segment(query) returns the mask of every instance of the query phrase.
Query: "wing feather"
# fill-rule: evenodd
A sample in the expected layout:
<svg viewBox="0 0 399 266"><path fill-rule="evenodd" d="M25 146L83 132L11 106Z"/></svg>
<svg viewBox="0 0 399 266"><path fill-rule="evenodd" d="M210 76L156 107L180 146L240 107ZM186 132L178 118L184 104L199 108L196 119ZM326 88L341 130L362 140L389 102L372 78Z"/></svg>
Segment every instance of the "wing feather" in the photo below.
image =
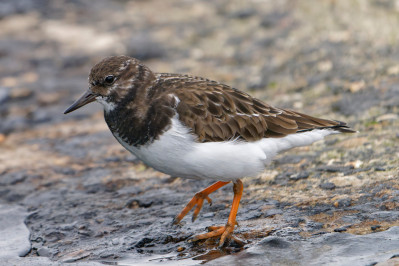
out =
<svg viewBox="0 0 399 266"><path fill-rule="evenodd" d="M243 92L222 84L201 78L186 76L176 75L176 79L179 83L184 82L184 86L176 86L173 93L179 100L176 110L182 123L189 127L197 137L198 141L202 142L213 141L224 141L239 138L248 141L255 141L264 138L278 138L298 132L316 129L333 128L342 132L354 132L343 122L321 119L287 109L282 109L271 106Z"/></svg>

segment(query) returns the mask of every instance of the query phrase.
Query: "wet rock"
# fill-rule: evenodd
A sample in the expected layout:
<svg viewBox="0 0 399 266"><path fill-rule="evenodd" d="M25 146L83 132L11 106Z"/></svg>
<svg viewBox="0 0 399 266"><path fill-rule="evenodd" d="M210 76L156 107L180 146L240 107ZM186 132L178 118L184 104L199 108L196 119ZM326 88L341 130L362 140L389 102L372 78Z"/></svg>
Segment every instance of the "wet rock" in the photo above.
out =
<svg viewBox="0 0 399 266"><path fill-rule="evenodd" d="M306 223L306 226L307 230L311 232L314 231L322 229L324 224L319 222L310 221Z"/></svg>
<svg viewBox="0 0 399 266"><path fill-rule="evenodd" d="M373 219L381 221L392 221L399 220L399 212L397 211L377 211L379 212L374 212L369 215L370 219Z"/></svg>
<svg viewBox="0 0 399 266"><path fill-rule="evenodd" d="M275 231L274 233L273 231L273 235L279 237L286 238L287 242L288 241L298 240L302 238L299 234L304 230L297 228L286 227Z"/></svg>
<svg viewBox="0 0 399 266"><path fill-rule="evenodd" d="M82 250L81 251L75 252L73 252L73 256L71 256L68 254L67 258L66 258L61 262L66 263L71 263L76 262L83 259L88 257L91 254L88 252L86 252ZM78 255L75 255L76 254Z"/></svg>
<svg viewBox="0 0 399 266"><path fill-rule="evenodd" d="M259 242L259 245L266 247L272 248L285 249L289 248L290 247L290 243L279 237L268 237Z"/></svg>
<svg viewBox="0 0 399 266"><path fill-rule="evenodd" d="M100 252L102 253L98 254L99 257L103 259L108 258L116 259L119 257L116 254L108 252L104 251L106 252Z"/></svg>
<svg viewBox="0 0 399 266"><path fill-rule="evenodd" d="M77 224L76 220L75 222L68 224L60 225L60 230L69 231L74 230L72 229L76 228L76 222Z"/></svg>
<svg viewBox="0 0 399 266"><path fill-rule="evenodd" d="M22 207L10 205L0 205L0 257L3 261L6 258L24 256L31 251L31 245L29 241L29 231L25 225L24 220L27 215L26 211Z"/></svg>
<svg viewBox="0 0 399 266"><path fill-rule="evenodd" d="M126 203L125 207L132 209L137 208L147 208L151 207L151 205L155 202L151 201L143 202L143 201L136 199L131 199Z"/></svg>
<svg viewBox="0 0 399 266"><path fill-rule="evenodd" d="M309 207L309 211L310 215L315 215L321 213L327 213L332 210L332 209L331 205L318 205L314 206L310 208Z"/></svg>
<svg viewBox="0 0 399 266"><path fill-rule="evenodd" d="M295 240L286 241L283 237L282 239L272 237L268 237L261 241L255 246L249 248L241 252L235 256L226 256L212 261L206 264L213 265L262 265L265 260L267 265L297 265L299 260L303 265L373 265L379 261L385 261L398 253L396 248L399 244L399 237L393 233L399 231L399 226L385 231L367 235L354 235L343 233L337 233L325 234L314 236L305 241ZM328 251L320 255L320 249L314 247L328 247ZM370 254L376 254L371 257ZM270 246L267 242L271 242Z"/></svg>
<svg viewBox="0 0 399 266"><path fill-rule="evenodd" d="M245 212L245 210L242 218L241 216L241 219L246 220L256 219L262 216L262 212L259 210L254 210L250 211ZM215 215L210 216L212 217ZM204 217L205 219L205 216Z"/></svg>
<svg viewBox="0 0 399 266"><path fill-rule="evenodd" d="M286 185L288 184L289 177L294 174L289 172L283 172L285 173L281 173L276 176L273 181L273 184Z"/></svg>
<svg viewBox="0 0 399 266"><path fill-rule="evenodd" d="M8 193L12 191L9 189L0 189L0 195L7 196Z"/></svg>
<svg viewBox="0 0 399 266"><path fill-rule="evenodd" d="M135 248L141 248L147 246L154 241L154 239L148 238L144 237L146 238L143 238L134 245Z"/></svg>
<svg viewBox="0 0 399 266"><path fill-rule="evenodd" d="M381 225L374 225L369 228L373 231L379 230L377 229L381 228Z"/></svg>
<svg viewBox="0 0 399 266"><path fill-rule="evenodd" d="M14 193L16 192L12 193L12 192L6 195L4 199L8 202L11 203L21 201L25 196L25 195L18 193Z"/></svg>
<svg viewBox="0 0 399 266"><path fill-rule="evenodd" d="M341 166L328 165L324 166L321 166L316 168L316 170L321 171L334 173L335 172L344 172L342 173L348 172L354 169L354 167L352 166Z"/></svg>
<svg viewBox="0 0 399 266"><path fill-rule="evenodd" d="M61 232L57 231L56 232L53 228L49 228L44 231L44 236L46 237L46 241L51 242L55 242L60 240L64 238L65 236L65 234Z"/></svg>
<svg viewBox="0 0 399 266"><path fill-rule="evenodd" d="M21 171L19 172L15 172L5 173L1 174L0 185L15 185L15 184L23 182L27 177L27 173L25 171Z"/></svg>
<svg viewBox="0 0 399 266"><path fill-rule="evenodd" d="M337 201L334 203L334 207L338 208L341 207L349 207L351 205L352 201L350 198L344 198L346 199L341 199Z"/></svg>
<svg viewBox="0 0 399 266"><path fill-rule="evenodd" d="M304 179L308 178L310 174L307 172L301 172L299 173L295 173L297 174L290 175L289 179L297 181L297 180Z"/></svg>
<svg viewBox="0 0 399 266"><path fill-rule="evenodd" d="M78 234L85 237L89 237L94 235L94 234L91 230L85 229L81 229L83 230L78 230ZM97 236L95 237L103 236L103 234L101 233L94 236Z"/></svg>
<svg viewBox="0 0 399 266"><path fill-rule="evenodd" d="M97 184L93 184L85 185L84 187L87 193L94 194L103 192L107 191L107 186L105 184L99 183L95 183Z"/></svg>
<svg viewBox="0 0 399 266"><path fill-rule="evenodd" d="M263 216L265 217L265 218L274 216L278 214L282 214L284 212L280 209L270 209L266 211Z"/></svg>
<svg viewBox="0 0 399 266"><path fill-rule="evenodd" d="M332 190L336 188L336 185L334 183L330 182L325 182L327 183L323 183L319 185L320 188L326 190Z"/></svg>
<svg viewBox="0 0 399 266"><path fill-rule="evenodd" d="M38 256L47 257L52 257L58 253L59 252L53 249L51 249L47 247L42 247L40 248L36 251L38 255Z"/></svg>
<svg viewBox="0 0 399 266"><path fill-rule="evenodd" d="M294 227L299 227L300 225L301 224L306 222L307 221L303 218L291 217L287 219L286 220L289 225L289 226Z"/></svg>
<svg viewBox="0 0 399 266"><path fill-rule="evenodd" d="M352 224L356 224L361 222L362 220L362 218L357 215L348 215L341 217L339 220L339 222Z"/></svg>
<svg viewBox="0 0 399 266"><path fill-rule="evenodd" d="M347 227L341 227L340 228L336 228L335 227L334 232L343 232L347 231Z"/></svg>

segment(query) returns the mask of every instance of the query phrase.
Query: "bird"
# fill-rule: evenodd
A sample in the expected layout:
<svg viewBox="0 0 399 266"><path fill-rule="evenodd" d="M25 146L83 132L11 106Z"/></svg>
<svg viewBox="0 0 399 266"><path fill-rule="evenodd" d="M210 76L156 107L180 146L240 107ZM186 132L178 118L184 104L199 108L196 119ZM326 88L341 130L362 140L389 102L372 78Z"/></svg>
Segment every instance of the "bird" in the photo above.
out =
<svg viewBox="0 0 399 266"><path fill-rule="evenodd" d="M192 222L196 219L205 201L212 203L209 194L232 182L234 195L229 216L225 225L208 227L209 232L192 236L191 241L219 237L219 247L223 247L226 241L233 238L233 232L236 225L236 217L243 191L243 183L241 179L245 177L255 177L262 173L276 155L291 148L308 145L331 134L357 132L343 122L318 118L288 109L274 107L235 88L206 78L182 74L160 73L154 72L137 59L124 55L105 57L91 69L89 76L89 87L63 114L69 113L87 104L96 101L103 106L105 121L116 140L126 149L147 165L156 170L175 177L209 180L214 183L196 194L173 220L173 224L178 224L193 209Z"/></svg>

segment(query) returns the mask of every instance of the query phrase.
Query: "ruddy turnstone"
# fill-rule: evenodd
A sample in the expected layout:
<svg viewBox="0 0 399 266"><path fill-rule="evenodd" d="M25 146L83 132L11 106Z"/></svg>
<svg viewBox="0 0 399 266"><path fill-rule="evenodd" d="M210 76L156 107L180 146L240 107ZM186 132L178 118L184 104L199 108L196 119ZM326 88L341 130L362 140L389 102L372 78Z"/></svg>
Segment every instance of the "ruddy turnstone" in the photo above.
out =
<svg viewBox="0 0 399 266"><path fill-rule="evenodd" d="M343 122L317 118L295 111L273 107L239 90L212 80L194 76L153 72L138 60L127 56L112 56L104 59L92 68L89 78L89 89L63 113L67 114L95 100L104 106L104 114L107 125L118 142L146 164L159 171L177 177L215 180L214 184L197 193L180 213L174 218L173 223L178 224L188 212L195 207L192 220L196 220L205 199L211 204L210 194L228 183L233 182L234 197L230 214L225 226L212 227L210 232L194 236L193 241L221 235L219 244L221 247L233 231L236 224L236 216L243 189L242 177L255 177L262 172L276 154L294 147L308 145L331 134L355 132Z"/></svg>

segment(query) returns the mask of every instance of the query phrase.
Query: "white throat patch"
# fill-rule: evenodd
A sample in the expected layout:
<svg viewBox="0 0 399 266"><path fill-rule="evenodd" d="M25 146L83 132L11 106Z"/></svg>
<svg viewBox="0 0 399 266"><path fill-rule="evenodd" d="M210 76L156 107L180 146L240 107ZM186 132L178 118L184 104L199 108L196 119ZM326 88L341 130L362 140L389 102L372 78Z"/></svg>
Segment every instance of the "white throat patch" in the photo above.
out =
<svg viewBox="0 0 399 266"><path fill-rule="evenodd" d="M96 98L97 102L98 102L103 105L105 112L107 112L107 113L115 109L115 104L113 103L107 102L104 97L99 96L97 97Z"/></svg>

